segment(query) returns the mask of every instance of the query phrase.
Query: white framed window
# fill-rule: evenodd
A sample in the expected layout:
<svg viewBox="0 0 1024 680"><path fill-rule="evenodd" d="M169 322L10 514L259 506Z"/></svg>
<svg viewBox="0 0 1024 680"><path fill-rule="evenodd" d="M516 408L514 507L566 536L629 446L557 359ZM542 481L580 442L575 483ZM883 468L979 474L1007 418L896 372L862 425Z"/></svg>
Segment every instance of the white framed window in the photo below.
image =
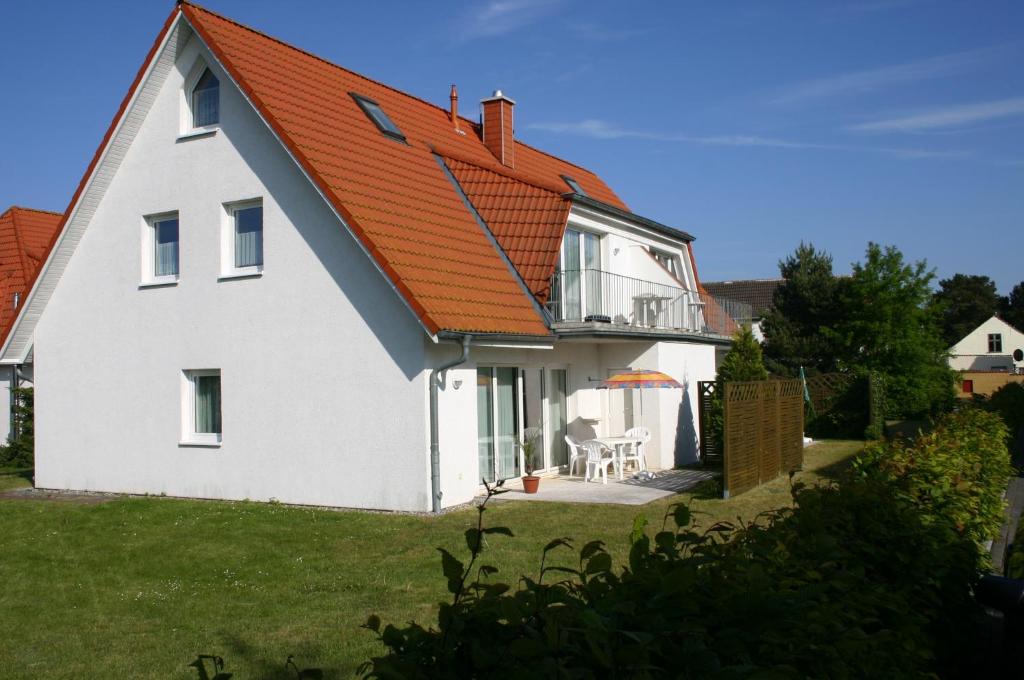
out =
<svg viewBox="0 0 1024 680"><path fill-rule="evenodd" d="M264 263L263 252L263 207L261 198L228 204L224 204L224 211L222 233L222 278L261 275Z"/></svg>
<svg viewBox="0 0 1024 680"><path fill-rule="evenodd" d="M559 260L556 266L556 284L551 293L551 305L558 320L580 321L592 316L604 314L605 310L602 300L605 273L602 271L601 236L595 233L567 227L563 240Z"/></svg>
<svg viewBox="0 0 1024 680"><path fill-rule="evenodd" d="M651 253L658 262L671 274L676 278L681 280L681 275L678 258L674 255L669 253L657 250L652 248Z"/></svg>
<svg viewBox="0 0 1024 680"><path fill-rule="evenodd" d="M188 445L219 446L222 440L221 399L221 374L219 369L194 369L182 371L182 437L180 443Z"/></svg>
<svg viewBox="0 0 1024 680"><path fill-rule="evenodd" d="M182 92L182 118L181 133L186 136L213 133L220 125L220 79L203 59L197 59L185 80Z"/></svg>
<svg viewBox="0 0 1024 680"><path fill-rule="evenodd" d="M179 279L180 263L180 240L179 217L177 212L170 212L147 216L143 220L142 247L142 285L163 285L176 283Z"/></svg>

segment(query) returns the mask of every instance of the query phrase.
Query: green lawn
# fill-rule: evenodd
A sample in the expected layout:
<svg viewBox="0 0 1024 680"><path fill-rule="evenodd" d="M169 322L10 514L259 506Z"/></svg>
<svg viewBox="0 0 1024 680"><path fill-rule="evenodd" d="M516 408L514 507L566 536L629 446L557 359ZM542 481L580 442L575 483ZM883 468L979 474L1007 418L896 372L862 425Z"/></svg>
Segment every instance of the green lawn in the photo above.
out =
<svg viewBox="0 0 1024 680"><path fill-rule="evenodd" d="M465 553L462 533L476 518L471 509L434 517L327 511L266 504L190 501L162 498L126 498L89 506L60 501L0 500L0 678L195 678L187 665L198 654L220 654L236 679L284 677L279 670L290 653L303 665L324 668L326 677L350 677L360 662L379 650L371 634L357 627L373 612L387 621L433 623L436 605L446 594L435 547L442 546L461 556ZM687 494L641 507L509 502L495 504L487 514L489 525L502 524L515 530L516 539L495 538L485 557L507 577L536 571L541 547L554 536L571 536L579 542L601 538L623 559L632 519L641 513L657 524L672 501L691 501L704 527L720 519L751 518L761 511L789 504L788 479L780 480L728 501ZM835 477L861 445L857 442L825 442L806 450L804 481ZM0 471L0 491L28 484L26 471Z"/></svg>

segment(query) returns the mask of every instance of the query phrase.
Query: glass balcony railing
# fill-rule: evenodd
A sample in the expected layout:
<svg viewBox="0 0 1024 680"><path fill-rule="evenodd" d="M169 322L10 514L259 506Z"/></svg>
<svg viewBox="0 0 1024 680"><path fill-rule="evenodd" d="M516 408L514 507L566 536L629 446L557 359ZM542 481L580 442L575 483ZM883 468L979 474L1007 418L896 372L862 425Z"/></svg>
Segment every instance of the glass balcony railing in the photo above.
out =
<svg viewBox="0 0 1024 680"><path fill-rule="evenodd" d="M678 287L621 275L595 269L558 271L552 278L551 293L546 306L556 323L592 323L652 329L674 330L692 333L722 336L731 336L740 324L750 323L752 318L750 305Z"/></svg>

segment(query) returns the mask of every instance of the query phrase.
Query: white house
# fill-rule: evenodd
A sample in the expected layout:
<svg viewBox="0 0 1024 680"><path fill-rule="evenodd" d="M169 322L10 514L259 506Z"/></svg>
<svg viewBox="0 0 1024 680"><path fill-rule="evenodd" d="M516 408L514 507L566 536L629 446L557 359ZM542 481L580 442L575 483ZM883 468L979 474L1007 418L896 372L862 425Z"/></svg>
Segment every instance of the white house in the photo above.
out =
<svg viewBox="0 0 1024 680"><path fill-rule="evenodd" d="M1024 333L994 315L950 348L950 368L961 371L995 371L1018 372L1024 371Z"/></svg>
<svg viewBox="0 0 1024 680"><path fill-rule="evenodd" d="M528 426L542 428L544 470L563 470L568 459L563 434L612 434L641 421L654 432L647 459L656 469L695 459L697 381L714 379L714 347L726 344L736 322L699 286L690 235L634 214L597 175L513 139L514 101L498 92L482 101L480 124L459 116L453 87L450 108L436 106L319 59L194 5L181 3L167 20L76 192L60 236L0 352L3 362L36 356L36 483L39 487L421 511L467 502L478 493L481 479L520 475L524 464L514 442ZM686 387L643 394L643 415L634 394L595 389L604 377L627 368L661 369Z"/></svg>
<svg viewBox="0 0 1024 680"><path fill-rule="evenodd" d="M5 341L11 330L25 298L35 279L58 231L62 215L48 211L12 206L0 215L0 341ZM14 432L14 388L32 386L33 372L32 354L30 352L16 361L0 360L0 405L7 410L6 416L0 418L0 442L7 441Z"/></svg>

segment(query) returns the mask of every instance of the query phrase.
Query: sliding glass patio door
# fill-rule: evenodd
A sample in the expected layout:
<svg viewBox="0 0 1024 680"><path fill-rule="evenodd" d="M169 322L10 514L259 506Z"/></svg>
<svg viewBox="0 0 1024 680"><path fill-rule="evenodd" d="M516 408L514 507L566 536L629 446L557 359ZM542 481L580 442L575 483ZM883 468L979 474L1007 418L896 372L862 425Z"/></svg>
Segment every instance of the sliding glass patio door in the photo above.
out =
<svg viewBox="0 0 1024 680"><path fill-rule="evenodd" d="M519 476L521 468L520 452L517 443L521 435L521 387L518 368L513 367L479 367L477 378L478 458L481 477L489 482Z"/></svg>

